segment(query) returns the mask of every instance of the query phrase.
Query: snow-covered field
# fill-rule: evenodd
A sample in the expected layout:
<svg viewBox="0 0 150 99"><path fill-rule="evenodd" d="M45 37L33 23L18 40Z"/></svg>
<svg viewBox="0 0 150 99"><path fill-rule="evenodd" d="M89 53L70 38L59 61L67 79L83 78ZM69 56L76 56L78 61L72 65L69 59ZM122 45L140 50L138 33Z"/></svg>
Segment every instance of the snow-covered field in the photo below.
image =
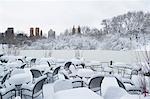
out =
<svg viewBox="0 0 150 99"><path fill-rule="evenodd" d="M144 60L145 51L144 50L142 51L138 50L138 51L133 50L127 51L120 51L104 50L22 50L10 48L8 49L4 50L6 51L0 50L0 53L6 53L8 55L14 55L33 57L39 57L37 58L44 57L52 57L62 59L70 59L75 57L79 57L84 59L87 60L94 60L103 62L107 62L112 61L117 62L130 63L128 64L133 63L134 63L138 61L137 58L141 57L139 58L142 60Z"/></svg>

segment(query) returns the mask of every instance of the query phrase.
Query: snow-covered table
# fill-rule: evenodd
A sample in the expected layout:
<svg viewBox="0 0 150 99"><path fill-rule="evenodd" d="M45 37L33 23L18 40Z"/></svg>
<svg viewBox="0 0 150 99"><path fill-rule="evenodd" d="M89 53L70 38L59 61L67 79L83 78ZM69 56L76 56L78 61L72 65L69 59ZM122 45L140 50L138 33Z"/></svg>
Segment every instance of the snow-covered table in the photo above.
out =
<svg viewBox="0 0 150 99"><path fill-rule="evenodd" d="M20 73L12 75L9 79L8 82L10 85L15 85L17 92L18 90L18 92L19 97L21 93L20 92L21 86L26 83L28 83L32 81L32 77L29 73L25 72L24 73Z"/></svg>
<svg viewBox="0 0 150 99"><path fill-rule="evenodd" d="M42 65L37 65L30 68L35 69L37 69L41 71L44 71L51 68L47 65L49 64L45 65L46 64Z"/></svg>
<svg viewBox="0 0 150 99"><path fill-rule="evenodd" d="M92 91L90 89L86 88L73 88L75 89L70 89L56 92L54 95L54 99L103 99L103 98Z"/></svg>
<svg viewBox="0 0 150 99"><path fill-rule="evenodd" d="M10 77L8 81L9 81L9 84L14 85L18 85L30 82L31 80L32 82L32 79L29 74L23 73L19 74L16 74Z"/></svg>
<svg viewBox="0 0 150 99"><path fill-rule="evenodd" d="M91 77L94 75L94 71L90 69L80 69L77 71L77 75L80 77L90 78Z"/></svg>

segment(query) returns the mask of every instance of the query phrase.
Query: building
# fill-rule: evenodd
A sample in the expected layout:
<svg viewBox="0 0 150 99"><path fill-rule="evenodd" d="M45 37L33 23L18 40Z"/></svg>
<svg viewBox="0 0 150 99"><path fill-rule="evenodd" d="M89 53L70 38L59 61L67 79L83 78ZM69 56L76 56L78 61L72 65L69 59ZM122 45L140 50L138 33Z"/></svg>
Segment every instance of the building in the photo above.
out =
<svg viewBox="0 0 150 99"><path fill-rule="evenodd" d="M42 29L40 32L40 37L44 36L43 35Z"/></svg>
<svg viewBox="0 0 150 99"><path fill-rule="evenodd" d="M75 27L73 25L72 31L72 35L74 35L76 31Z"/></svg>
<svg viewBox="0 0 150 99"><path fill-rule="evenodd" d="M81 34L81 30L80 26L78 26L77 31L78 34Z"/></svg>
<svg viewBox="0 0 150 99"><path fill-rule="evenodd" d="M5 35L7 38L14 39L14 28L12 27L8 28L7 29L5 32Z"/></svg>
<svg viewBox="0 0 150 99"><path fill-rule="evenodd" d="M30 37L34 37L34 28L32 26L30 29Z"/></svg>
<svg viewBox="0 0 150 99"><path fill-rule="evenodd" d="M16 44L22 45L27 39L28 38L27 35L23 34L24 33L20 33L16 35Z"/></svg>
<svg viewBox="0 0 150 99"><path fill-rule="evenodd" d="M5 40L5 34L4 33L0 33L0 44L6 43L4 42Z"/></svg>
<svg viewBox="0 0 150 99"><path fill-rule="evenodd" d="M35 30L35 36L37 37L41 36L39 34L40 30L39 27L36 27Z"/></svg>
<svg viewBox="0 0 150 99"><path fill-rule="evenodd" d="M54 32L51 28L48 32L48 38L55 38L55 30Z"/></svg>
<svg viewBox="0 0 150 99"><path fill-rule="evenodd" d="M9 44L13 44L15 42L14 39L15 37L14 32L14 28L12 27L11 27L7 28L7 30L5 32L5 40L6 38L5 42Z"/></svg>
<svg viewBox="0 0 150 99"><path fill-rule="evenodd" d="M75 28L75 26L73 26L72 31L72 35L77 34L81 34L81 29L79 25L78 28Z"/></svg>

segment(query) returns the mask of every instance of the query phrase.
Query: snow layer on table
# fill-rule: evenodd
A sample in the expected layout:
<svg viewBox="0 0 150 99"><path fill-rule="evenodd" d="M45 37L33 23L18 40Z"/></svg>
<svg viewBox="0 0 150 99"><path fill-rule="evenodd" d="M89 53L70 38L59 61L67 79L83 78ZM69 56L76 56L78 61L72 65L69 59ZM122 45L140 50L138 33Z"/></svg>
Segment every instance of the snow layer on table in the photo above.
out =
<svg viewBox="0 0 150 99"><path fill-rule="evenodd" d="M127 95L128 93L123 89L119 87L117 87L111 86L113 87L108 87L105 92L103 96L104 96L104 99L119 99L123 96Z"/></svg>
<svg viewBox="0 0 150 99"><path fill-rule="evenodd" d="M105 95L106 91L107 93L108 88L114 86L112 87L116 86L114 87L119 87L118 83L117 82L115 77L105 77L102 82L101 87L101 91L102 95Z"/></svg>

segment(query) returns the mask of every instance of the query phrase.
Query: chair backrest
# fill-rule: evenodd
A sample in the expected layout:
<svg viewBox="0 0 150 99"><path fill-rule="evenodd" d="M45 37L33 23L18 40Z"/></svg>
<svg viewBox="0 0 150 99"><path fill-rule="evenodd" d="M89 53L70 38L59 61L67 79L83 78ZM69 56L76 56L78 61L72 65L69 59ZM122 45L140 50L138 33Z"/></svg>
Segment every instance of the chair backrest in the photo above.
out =
<svg viewBox="0 0 150 99"><path fill-rule="evenodd" d="M8 75L9 77L10 72L9 72L5 74L2 79L1 84L3 85L7 79Z"/></svg>
<svg viewBox="0 0 150 99"><path fill-rule="evenodd" d="M2 99L2 94L0 92L0 99Z"/></svg>
<svg viewBox="0 0 150 99"><path fill-rule="evenodd" d="M126 90L126 89L124 85L119 79L115 77L119 86L120 87Z"/></svg>
<svg viewBox="0 0 150 99"><path fill-rule="evenodd" d="M2 63L7 63L9 61L7 60L3 59L5 60L0 60Z"/></svg>
<svg viewBox="0 0 150 99"><path fill-rule="evenodd" d="M7 87L2 89L0 89L4 91L0 91L0 99L8 99L12 97L13 96L15 96L15 88L14 90L15 87L10 85L10 86Z"/></svg>
<svg viewBox="0 0 150 99"><path fill-rule="evenodd" d="M82 68L85 68L85 63L81 63L80 66L81 64Z"/></svg>
<svg viewBox="0 0 150 99"><path fill-rule="evenodd" d="M131 75L138 75L138 70L132 70L131 73Z"/></svg>
<svg viewBox="0 0 150 99"><path fill-rule="evenodd" d="M63 74L65 79L69 79L69 78L65 73L61 73Z"/></svg>
<svg viewBox="0 0 150 99"><path fill-rule="evenodd" d="M18 59L19 62L20 60L23 64L25 62L21 59Z"/></svg>
<svg viewBox="0 0 150 99"><path fill-rule="evenodd" d="M36 83L33 90L33 94L35 94L41 91L42 89L43 91L43 86L46 79L46 77L44 76L42 77L40 77L42 78L38 81Z"/></svg>
<svg viewBox="0 0 150 99"><path fill-rule="evenodd" d="M66 62L64 66L65 71L66 70L69 70L69 68L72 63L73 62Z"/></svg>
<svg viewBox="0 0 150 99"><path fill-rule="evenodd" d="M85 87L83 86L85 86L85 82L80 78L76 77L78 78L71 79L73 88Z"/></svg>
<svg viewBox="0 0 150 99"><path fill-rule="evenodd" d="M32 58L30 62L33 63L37 62L36 61L36 58Z"/></svg>
<svg viewBox="0 0 150 99"><path fill-rule="evenodd" d="M102 81L104 78L104 76L98 76L91 78L89 82L89 86L88 84L89 89L93 90L95 92L100 90L101 89L101 85Z"/></svg>
<svg viewBox="0 0 150 99"><path fill-rule="evenodd" d="M0 57L4 56L4 54L0 54Z"/></svg>
<svg viewBox="0 0 150 99"><path fill-rule="evenodd" d="M51 65L49 61L47 61L49 67L51 67Z"/></svg>
<svg viewBox="0 0 150 99"><path fill-rule="evenodd" d="M138 70L132 70L130 76L130 78L131 80L133 75L138 75Z"/></svg>
<svg viewBox="0 0 150 99"><path fill-rule="evenodd" d="M24 69L26 65L26 64L24 64L19 68Z"/></svg>
<svg viewBox="0 0 150 99"><path fill-rule="evenodd" d="M72 89L73 88L72 83L70 80L58 80L54 82L54 92L57 92L63 90Z"/></svg>
<svg viewBox="0 0 150 99"><path fill-rule="evenodd" d="M57 75L61 67L60 65L59 67L55 68L52 75L53 76Z"/></svg>
<svg viewBox="0 0 150 99"><path fill-rule="evenodd" d="M97 70L93 68L95 67L90 66L90 69L94 71L95 71Z"/></svg>
<svg viewBox="0 0 150 99"><path fill-rule="evenodd" d="M42 75L41 71L40 71L36 69L32 69L29 71L31 71L33 78L37 78L41 76L42 76Z"/></svg>
<svg viewBox="0 0 150 99"><path fill-rule="evenodd" d="M71 66L70 64L69 71L74 74L78 71L77 70L76 67L73 63Z"/></svg>

